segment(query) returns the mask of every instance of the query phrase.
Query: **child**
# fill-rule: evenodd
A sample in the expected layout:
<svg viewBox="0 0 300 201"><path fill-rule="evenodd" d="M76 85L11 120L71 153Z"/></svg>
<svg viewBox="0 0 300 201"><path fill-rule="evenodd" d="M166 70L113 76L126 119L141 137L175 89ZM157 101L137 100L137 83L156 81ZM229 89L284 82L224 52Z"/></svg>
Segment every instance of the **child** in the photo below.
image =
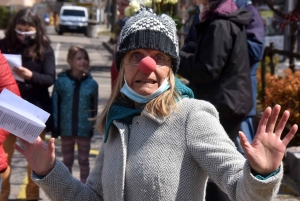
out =
<svg viewBox="0 0 300 201"><path fill-rule="evenodd" d="M71 68L71 69L59 74L54 86L52 97L54 124L55 133L53 133L53 137L61 136L61 142L63 161L72 174L72 167L74 159L74 146L76 140L78 147L78 158L80 169L80 179L84 184L89 174L89 155L91 139L93 135L93 122L88 119L96 117L98 104L98 85L97 83L88 72L89 66L89 57L87 52L83 47L73 46L68 49L67 61Z"/></svg>

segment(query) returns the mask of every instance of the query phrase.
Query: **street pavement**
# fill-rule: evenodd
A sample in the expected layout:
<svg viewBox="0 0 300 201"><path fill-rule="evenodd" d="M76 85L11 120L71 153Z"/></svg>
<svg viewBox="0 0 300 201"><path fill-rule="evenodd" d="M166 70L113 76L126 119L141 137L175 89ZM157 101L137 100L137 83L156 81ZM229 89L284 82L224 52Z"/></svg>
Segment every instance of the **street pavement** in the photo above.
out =
<svg viewBox="0 0 300 201"><path fill-rule="evenodd" d="M100 113L111 92L110 77L110 67L112 60L112 54L107 50L108 43L104 46L103 43L108 41L109 37L105 35L101 35L97 38L88 38L78 34L66 34L62 36L56 35L52 27L47 27L47 31L49 35L55 53L56 61L56 72L58 73L69 66L66 61L66 57L68 49L71 45L80 45L86 48L89 54L90 58L91 73L93 77L99 84L99 98L98 107ZM26 172L27 164L22 155L15 151L12 160L11 193L9 199L11 201L18 201L25 200L25 191L27 180L27 176ZM102 134L96 131L92 141L90 155L90 168L93 168L94 164L94 160L101 146ZM289 195L282 194L277 196L276 201L295 201L300 199ZM60 138L55 140L56 152L56 156L62 161ZM77 153L76 153L73 168L73 175L77 178L79 178L79 167L77 159ZM50 201L42 190L40 188L40 200L46 201ZM3 31L0 31L0 38L3 38ZM102 26L100 30L105 31L105 26ZM46 138L49 139L51 135L47 135ZM50 94L53 88L50 87Z"/></svg>

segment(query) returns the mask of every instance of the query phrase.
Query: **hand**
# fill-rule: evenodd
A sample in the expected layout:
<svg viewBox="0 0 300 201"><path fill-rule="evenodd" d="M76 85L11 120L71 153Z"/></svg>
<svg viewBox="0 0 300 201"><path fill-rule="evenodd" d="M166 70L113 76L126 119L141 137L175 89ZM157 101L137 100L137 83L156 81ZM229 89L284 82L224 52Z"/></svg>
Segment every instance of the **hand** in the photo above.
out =
<svg viewBox="0 0 300 201"><path fill-rule="evenodd" d="M13 68L14 73L25 80L29 80L31 79L33 74L32 71L31 71L28 69L24 67L18 67L20 68L14 67L16 68Z"/></svg>
<svg viewBox="0 0 300 201"><path fill-rule="evenodd" d="M44 176L48 174L53 168L55 164L55 153L54 138L51 138L48 143L48 146L39 136L33 144L32 144L22 139L20 139L23 144L24 144L25 148L23 150L19 145L15 144L14 143L14 148L23 155L26 159L29 165L35 173L41 176Z"/></svg>
<svg viewBox="0 0 300 201"><path fill-rule="evenodd" d="M290 114L287 110L284 112L274 132L275 125L280 111L280 105L276 105L273 110L269 107L265 110L261 119L254 139L251 145L248 141L244 133L240 131L240 136L241 144L251 167L255 172L261 175L268 175L277 170L280 165L284 155L287 145L291 140L294 136L298 128L298 125L293 125L290 130L288 134L281 140L280 138Z"/></svg>

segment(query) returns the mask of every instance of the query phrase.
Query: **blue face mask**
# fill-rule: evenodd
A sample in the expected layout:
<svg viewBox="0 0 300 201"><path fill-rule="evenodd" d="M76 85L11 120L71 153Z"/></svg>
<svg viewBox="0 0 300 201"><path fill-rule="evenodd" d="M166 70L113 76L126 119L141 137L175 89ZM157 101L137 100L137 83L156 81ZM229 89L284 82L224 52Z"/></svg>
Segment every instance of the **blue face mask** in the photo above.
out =
<svg viewBox="0 0 300 201"><path fill-rule="evenodd" d="M121 90L120 91L129 98L134 101L138 103L147 103L164 92L170 88L170 86L166 78L161 85L155 92L151 94L146 96L142 95L139 94L132 90L128 85L124 76L124 80L125 82Z"/></svg>

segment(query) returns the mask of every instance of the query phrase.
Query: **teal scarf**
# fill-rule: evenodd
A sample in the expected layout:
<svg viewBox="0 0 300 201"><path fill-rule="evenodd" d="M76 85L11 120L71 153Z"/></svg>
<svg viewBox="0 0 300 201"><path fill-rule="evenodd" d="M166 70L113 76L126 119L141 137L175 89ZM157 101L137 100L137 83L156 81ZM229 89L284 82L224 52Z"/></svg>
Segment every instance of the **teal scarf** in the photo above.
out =
<svg viewBox="0 0 300 201"><path fill-rule="evenodd" d="M105 136L104 140L105 144L108 138L109 129L114 120L118 120L123 122L128 125L131 125L133 117L140 115L143 109L143 108L138 109L132 108L127 104L115 102L116 103L113 103L109 110L107 117L107 120L105 126ZM194 94L193 94L192 90L183 84L181 82L179 79L175 78L175 88L176 92L180 95L181 98L194 98Z"/></svg>

